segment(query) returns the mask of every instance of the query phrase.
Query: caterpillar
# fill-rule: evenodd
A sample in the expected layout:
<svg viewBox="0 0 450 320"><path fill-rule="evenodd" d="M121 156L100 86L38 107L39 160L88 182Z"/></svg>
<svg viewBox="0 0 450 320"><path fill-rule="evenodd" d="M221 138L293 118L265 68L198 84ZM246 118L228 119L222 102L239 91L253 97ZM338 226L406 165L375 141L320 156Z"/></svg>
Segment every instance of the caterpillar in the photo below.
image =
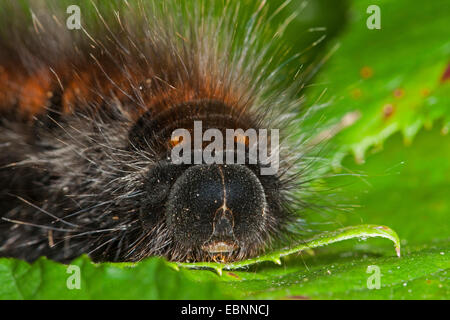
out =
<svg viewBox="0 0 450 320"><path fill-rule="evenodd" d="M72 30L66 26L68 1L6 1L0 10L0 255L32 261L41 256L64 262L86 253L95 261L138 261L150 256L161 256L173 261L234 261L255 256L277 246L299 241L305 229L305 210L318 205L311 187L319 177L311 165L315 148L308 143L315 136L312 129L303 128L304 111L300 91L304 84L297 67L292 73L280 67L293 56L280 41L279 33L283 25L276 29L269 22L275 13L269 14L264 1L251 3L194 1L83 1L79 2L81 18L80 28ZM245 163L216 162L174 163L173 149L186 146L185 139L172 133L179 128L193 134L196 123L202 123L202 135L210 128L223 135L230 129L237 130L232 142L231 159L236 160L240 146L244 153ZM251 129L279 129L279 147L268 156L278 155L278 169L275 174L263 175L260 170L268 165L258 161L250 164L251 145L245 133ZM183 156L195 155L196 149L183 149ZM213 155L226 157L216 149Z"/></svg>

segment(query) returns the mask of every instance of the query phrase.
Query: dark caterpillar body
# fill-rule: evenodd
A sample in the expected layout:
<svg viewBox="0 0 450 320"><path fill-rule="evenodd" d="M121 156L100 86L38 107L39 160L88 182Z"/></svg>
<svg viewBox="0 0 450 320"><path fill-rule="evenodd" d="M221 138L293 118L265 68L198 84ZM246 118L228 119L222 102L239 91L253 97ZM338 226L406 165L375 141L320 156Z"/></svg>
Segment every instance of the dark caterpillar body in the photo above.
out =
<svg viewBox="0 0 450 320"><path fill-rule="evenodd" d="M64 24L64 6L53 1L31 1L31 13L22 11L14 2L7 2L4 12L0 46L0 205L0 255L32 260L43 255L59 261L67 261L87 252L95 261L137 261L154 254L178 261L237 260L260 254L274 243L286 244L300 228L301 218L295 213L307 205L307 198L298 198L291 189L313 181L307 170L309 162L303 158L308 151L304 144L287 145L288 135L281 130L280 170L274 175L260 175L261 164L174 164L170 153L177 143L170 134L178 127L194 131L194 121L202 121L203 130L214 128L225 134L226 129L286 128L293 123L286 115L300 104L289 90L270 94L270 88L278 86L273 74L265 69L271 64L261 40L268 31L264 26L262 5L255 8L243 25L237 23L237 6L228 4L219 19L205 3L193 7L176 1L168 5L128 3L109 9L110 18L98 6L100 2L86 2L82 8L96 18L84 22L82 30L68 30ZM246 28L245 38L237 36L239 28ZM15 19L8 18L5 13L15 13ZM236 145L243 143L237 136Z"/></svg>

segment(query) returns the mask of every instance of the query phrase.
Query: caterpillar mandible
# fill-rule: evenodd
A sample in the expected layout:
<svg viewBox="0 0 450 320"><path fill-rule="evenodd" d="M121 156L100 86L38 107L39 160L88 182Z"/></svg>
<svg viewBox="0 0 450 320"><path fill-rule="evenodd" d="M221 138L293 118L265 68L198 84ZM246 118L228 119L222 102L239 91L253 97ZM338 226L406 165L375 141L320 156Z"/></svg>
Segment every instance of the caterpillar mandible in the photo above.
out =
<svg viewBox="0 0 450 320"><path fill-rule="evenodd" d="M264 1L246 6L237 2L181 1L83 1L79 3L82 16L81 29L69 30L65 24L67 1L27 1L23 2L7 1L0 12L0 204L0 254L32 261L43 255L58 261L68 261L84 253L96 261L137 261L156 254L173 261L234 261L255 256L275 246L299 239L303 226L303 209L314 205L308 198L309 186L317 176L310 168L312 148L308 141L315 137L311 131L302 132L302 100L298 92L303 83L297 72L282 74L280 66L292 57L277 35L280 31L268 23L272 17L267 11ZM228 129L235 129L231 158L235 160L240 145L248 161L252 145L246 133L250 129L280 129L277 173L269 175L261 175L262 163L234 163L220 162L174 163L173 149L184 145L185 138L172 134L177 128L193 134L196 123L202 123L202 135L210 128L225 136ZM195 155L196 149L183 149L183 155ZM217 149L213 154L226 156Z"/></svg>

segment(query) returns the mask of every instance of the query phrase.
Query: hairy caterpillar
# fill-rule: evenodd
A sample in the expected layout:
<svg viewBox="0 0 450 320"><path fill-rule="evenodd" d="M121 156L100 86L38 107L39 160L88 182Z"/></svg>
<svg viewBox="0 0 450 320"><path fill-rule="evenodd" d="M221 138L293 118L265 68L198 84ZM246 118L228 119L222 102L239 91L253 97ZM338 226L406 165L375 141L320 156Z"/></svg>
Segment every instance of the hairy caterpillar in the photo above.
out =
<svg viewBox="0 0 450 320"><path fill-rule="evenodd" d="M85 252L97 261L137 261L152 255L159 255L175 261L233 261L255 256L281 243L285 244L297 239L302 229L302 209L318 204L310 202L309 187L317 177L310 167L311 148L307 142L315 136L310 132L298 134L301 124L299 90L303 85L296 69L286 84L278 67L289 58L289 53L280 45L276 35L281 30L272 30L263 1L247 7L231 2L216 4L212 2L150 1L116 2L84 1L80 3L83 18L81 30L69 30L65 24L65 1L30 1L25 6L8 0L1 11L0 52L0 204L0 255L32 260L42 255L61 261L67 261ZM261 164L173 164L171 156L173 147L181 143L171 135L177 127L193 131L195 121L202 121L203 129L261 129L280 128L279 170L273 175L260 175ZM236 144L243 143L248 156L249 148L245 137L236 136ZM297 134L293 140L290 128L296 128Z"/></svg>

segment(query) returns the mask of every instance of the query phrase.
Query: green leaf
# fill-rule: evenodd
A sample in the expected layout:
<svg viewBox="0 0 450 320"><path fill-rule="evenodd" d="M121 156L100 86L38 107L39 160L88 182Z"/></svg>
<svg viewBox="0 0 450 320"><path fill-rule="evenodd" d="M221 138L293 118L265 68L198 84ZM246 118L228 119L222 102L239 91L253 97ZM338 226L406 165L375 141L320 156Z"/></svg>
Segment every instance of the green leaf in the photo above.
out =
<svg viewBox="0 0 450 320"><path fill-rule="evenodd" d="M177 266L196 269L197 268L210 268L215 270L220 275L222 275L222 270L231 270L246 267L258 263L269 261L281 265L281 261L280 258L286 256L306 250L324 246L333 243L355 238L366 239L370 237L381 237L389 239L394 242L396 253L400 258L400 241L397 234L391 229L385 226L371 225L358 225L339 229L335 231L322 233L311 239L306 240L302 243L289 248L275 251L255 258L229 263L200 262L194 263L177 263Z"/></svg>
<svg viewBox="0 0 450 320"><path fill-rule="evenodd" d="M0 299L225 299L231 297L216 289L213 281L203 281L199 283L193 281L183 272L176 271L169 267L164 260L157 258L151 258L133 266L122 264L94 264L85 255L73 261L71 265L79 266L81 279L80 289L69 289L67 282L72 273L67 273L68 266L41 258L31 265L20 260L4 258L0 259Z"/></svg>
<svg viewBox="0 0 450 320"><path fill-rule="evenodd" d="M339 39L339 49L324 65L321 73L315 80L314 90L309 92L312 102L321 95L320 103L327 101L330 105L326 110L327 118L337 121L350 111L357 111L362 115L355 124L344 130L332 142L337 145L333 165L338 168L342 160L350 151L358 162L363 162L368 149L374 146L381 149L383 141L396 132L402 132L405 143L410 144L417 132L424 126L430 127L435 120L444 117L443 132L448 132L450 120L450 80L442 77L450 65L450 30L448 26L450 7L450 2L443 0L432 1L425 4L412 5L409 0L381 0L376 2L381 12L381 30L369 30L365 20L371 15L365 12L368 6L374 4L371 0L352 1L348 28ZM318 116L308 119L313 123L319 122Z"/></svg>
<svg viewBox="0 0 450 320"><path fill-rule="evenodd" d="M363 165L356 165L349 157L344 160L343 164L347 171L351 173L362 174L363 177L339 176L328 181L329 185L336 189L343 199L347 198L357 208L353 213L337 215L336 221L340 225L362 223L386 224L396 230L401 237L402 244L417 245L450 240L450 230L449 218L450 210L450 197L448 196L450 188L450 142L450 136L440 134L440 129L437 127L431 131L423 129L416 137L413 146L403 146L401 133L396 134L386 142L383 151L368 156L367 162Z"/></svg>
<svg viewBox="0 0 450 320"><path fill-rule="evenodd" d="M445 299L449 297L450 288L449 275L450 269L449 251L450 247L448 243L443 247L418 247L406 252L402 258L369 255L360 250L337 253L332 251L323 252L318 256L305 256L295 257L287 261L283 268L267 266L263 268L256 268L249 272L233 271L234 280L223 281L223 286L231 292L241 291L245 293L245 298L296 299L415 299L438 298ZM377 266L380 271L380 289L370 289L367 283L372 273L368 272L368 266Z"/></svg>
<svg viewBox="0 0 450 320"><path fill-rule="evenodd" d="M183 277L184 273L170 269L176 265L188 268L214 268L221 276L222 268L226 270L247 267L253 264L266 261L271 261L281 264L280 258L303 250L317 247L340 241L354 238L383 237L393 241L398 255L400 254L400 243L397 234L386 226L362 225L360 226L343 228L334 232L325 233L292 248L273 252L267 255L230 264L208 263L180 263L176 264L156 258L151 258L139 263L115 263L93 264L85 255L74 261L69 266L79 266L80 284L80 289L73 289L68 283L73 273L64 265L42 258L31 265L19 260L6 258L0 259L0 282L3 286L0 290L0 298L9 299L87 299L91 298L112 299L206 299L223 298L228 296L217 290L212 281L202 281L200 286ZM123 291L116 289L130 286L130 290Z"/></svg>

